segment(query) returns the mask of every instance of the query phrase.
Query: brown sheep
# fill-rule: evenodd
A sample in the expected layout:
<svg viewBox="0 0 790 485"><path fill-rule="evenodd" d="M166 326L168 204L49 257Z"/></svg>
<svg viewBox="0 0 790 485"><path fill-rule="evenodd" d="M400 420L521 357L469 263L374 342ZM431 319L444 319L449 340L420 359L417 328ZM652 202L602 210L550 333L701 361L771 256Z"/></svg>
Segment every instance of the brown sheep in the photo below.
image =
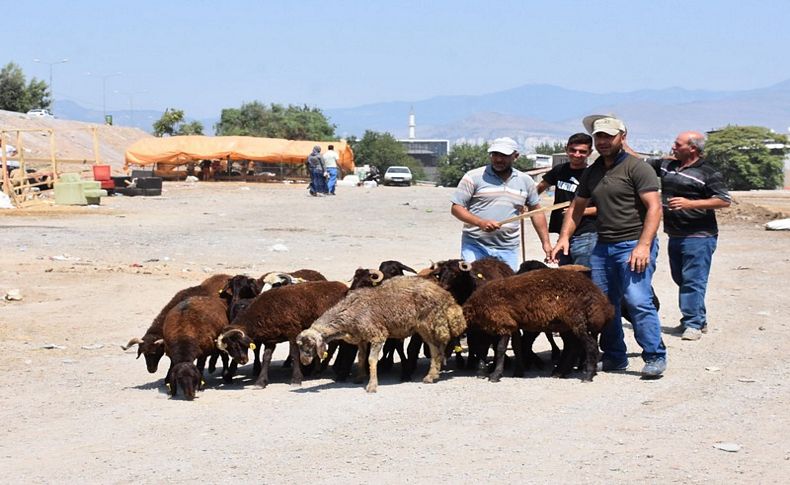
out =
<svg viewBox="0 0 790 485"><path fill-rule="evenodd" d="M328 343L340 339L359 346L358 360L360 380L364 375L364 358L369 346L368 362L370 379L366 388L366 392L377 392L377 368L378 356L387 338L405 338L415 333L420 335L430 348L432 357L429 372L422 382L431 383L438 379L446 344L465 330L466 324L460 307L446 290L423 278L406 276L399 276L384 281L375 288L361 288L349 293L346 298L326 312L310 328L299 334L298 341L301 362L308 363L316 356L324 355Z"/></svg>
<svg viewBox="0 0 790 485"><path fill-rule="evenodd" d="M508 341L512 335L516 366L522 366L521 339L517 338L519 329L530 332L557 331L561 333L568 332L580 340L585 352L585 366L583 380L591 380L595 374L598 355L596 336L614 314L614 309L603 292L584 274L574 271L562 271L547 269L533 271L501 280L491 282L475 292L464 305L464 314L470 327L498 337L496 366L489 378L494 383L501 378ZM572 355L561 357L560 370L564 373L569 372L568 366L572 359Z"/></svg>
<svg viewBox="0 0 790 485"><path fill-rule="evenodd" d="M232 277L228 274L217 274L209 277L198 285L181 290L175 294L154 319L152 323L142 338L132 338L126 346L121 346L122 350L127 350L134 345L138 345L137 359L141 354L145 356L146 365L149 373L155 373L158 368L158 363L165 352L163 338L163 328L165 317L170 310L179 303L189 297L196 296L217 296ZM209 368L213 372L213 365Z"/></svg>
<svg viewBox="0 0 790 485"><path fill-rule="evenodd" d="M341 300L349 289L341 282L319 281L279 287L262 293L252 301L249 307L228 326L223 329L216 343L218 348L243 365L247 362L247 351L251 343L264 348L262 369L256 383L262 387L266 387L269 381L268 376L272 354L277 343L286 341L290 343L291 355L296 355L296 337L303 330L307 328L327 310ZM300 385L303 377L300 365L293 365L292 384Z"/></svg>
<svg viewBox="0 0 790 485"><path fill-rule="evenodd" d="M223 299L212 296L194 296L181 301L170 310L165 317L163 327L164 350L170 359L171 365L165 380L170 387L171 396L175 397L180 387L185 397L190 400L194 398L196 390L200 390L205 362L208 357L218 353L214 343L221 330L227 325L227 306ZM193 363L197 358L197 366ZM224 356L223 361L228 358Z"/></svg>

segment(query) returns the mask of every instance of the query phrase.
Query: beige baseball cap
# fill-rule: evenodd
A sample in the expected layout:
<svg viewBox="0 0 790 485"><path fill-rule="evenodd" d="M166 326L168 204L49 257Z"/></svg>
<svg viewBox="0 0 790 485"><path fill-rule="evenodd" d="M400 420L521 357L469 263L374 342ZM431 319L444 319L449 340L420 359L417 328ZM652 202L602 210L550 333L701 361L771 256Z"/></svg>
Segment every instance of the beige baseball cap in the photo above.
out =
<svg viewBox="0 0 790 485"><path fill-rule="evenodd" d="M620 133L625 133L626 129L625 124L617 118L611 115L591 115L584 118L582 122L587 132L592 135L601 132L614 136Z"/></svg>

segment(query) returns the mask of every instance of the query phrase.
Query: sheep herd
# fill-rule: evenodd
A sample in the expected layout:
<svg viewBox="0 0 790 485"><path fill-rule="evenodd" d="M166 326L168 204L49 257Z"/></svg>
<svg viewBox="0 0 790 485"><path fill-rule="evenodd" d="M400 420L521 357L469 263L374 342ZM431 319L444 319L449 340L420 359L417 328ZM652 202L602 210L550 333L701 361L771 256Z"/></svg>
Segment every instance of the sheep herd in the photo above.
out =
<svg viewBox="0 0 790 485"><path fill-rule="evenodd" d="M292 367L291 385L300 385L307 372L323 372L331 364L336 380L345 380L351 372L356 358L359 382L369 375L366 392L377 392L378 374L392 369L395 353L400 354L402 382L411 380L421 349L431 362L423 383L437 382L441 368L454 351L455 366L472 370L496 383L503 375L509 342L513 351L513 376L521 376L530 365L544 366L531 347L538 334L545 333L552 345L553 375L567 378L578 365L584 381L594 379L598 357L597 335L615 313L606 296L590 281L588 268L573 266L551 269L538 262L525 262L517 273L497 259L484 259L470 263L457 259L438 262L418 272L396 261L385 261L376 269L357 269L350 287L343 282L329 281L317 271L271 272L256 279L243 275L213 275L198 285L177 292L159 313L143 336L131 339L122 349L127 350L137 344L137 357L144 355L148 372L155 373L164 354L171 360L164 382L173 398L180 393L190 401L204 385L203 376L207 359L210 374L215 371L217 360L222 359L222 380L231 383L239 365L245 365L252 349L257 386L266 387L269 381L269 369L276 344L288 341L291 350L285 364ZM552 334L559 333L563 343L561 352ZM493 362L488 362L489 349L494 348ZM467 346L465 358L461 343L464 336Z"/></svg>

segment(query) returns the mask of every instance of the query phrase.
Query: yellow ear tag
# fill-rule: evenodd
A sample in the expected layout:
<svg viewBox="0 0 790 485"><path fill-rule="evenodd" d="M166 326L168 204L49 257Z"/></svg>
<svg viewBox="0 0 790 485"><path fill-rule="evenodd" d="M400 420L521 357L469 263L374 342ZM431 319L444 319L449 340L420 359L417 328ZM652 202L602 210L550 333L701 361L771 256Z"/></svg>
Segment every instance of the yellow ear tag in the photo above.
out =
<svg viewBox="0 0 790 485"><path fill-rule="evenodd" d="M256 348L256 346L252 341L249 345L249 349L251 350L255 350Z"/></svg>
<svg viewBox="0 0 790 485"><path fill-rule="evenodd" d="M328 357L328 353L329 352L325 351L322 356L322 360L327 358Z"/></svg>
<svg viewBox="0 0 790 485"><path fill-rule="evenodd" d="M167 383L165 384L167 389L170 390L171 390L171 386L170 383Z"/></svg>
<svg viewBox="0 0 790 485"><path fill-rule="evenodd" d="M462 352L463 349L462 348L460 345L456 345L453 350L453 352L458 353Z"/></svg>
<svg viewBox="0 0 790 485"><path fill-rule="evenodd" d="M477 276L480 279L485 279L482 273L477 273L476 277Z"/></svg>

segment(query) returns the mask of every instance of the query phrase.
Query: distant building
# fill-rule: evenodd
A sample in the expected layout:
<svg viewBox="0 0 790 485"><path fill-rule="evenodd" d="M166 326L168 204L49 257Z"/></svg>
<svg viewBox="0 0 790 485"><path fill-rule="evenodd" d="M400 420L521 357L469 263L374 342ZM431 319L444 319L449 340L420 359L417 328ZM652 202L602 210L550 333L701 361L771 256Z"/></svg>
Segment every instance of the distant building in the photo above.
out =
<svg viewBox="0 0 790 485"><path fill-rule="evenodd" d="M408 138L398 140L406 150L407 154L419 161L424 169L428 179L434 181L438 180L437 173L438 161L449 153L449 148L450 144L449 140L433 139L416 139L416 129L415 116L413 110L409 113L409 123Z"/></svg>

